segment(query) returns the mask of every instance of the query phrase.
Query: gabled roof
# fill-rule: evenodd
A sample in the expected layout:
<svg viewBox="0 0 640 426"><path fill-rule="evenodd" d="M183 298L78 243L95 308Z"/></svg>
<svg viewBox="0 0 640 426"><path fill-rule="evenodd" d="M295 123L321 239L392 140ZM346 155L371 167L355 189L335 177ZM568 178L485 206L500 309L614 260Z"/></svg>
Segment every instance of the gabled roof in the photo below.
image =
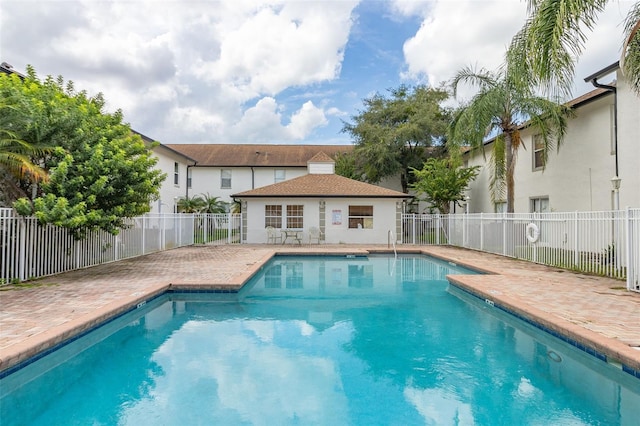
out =
<svg viewBox="0 0 640 426"><path fill-rule="evenodd" d="M354 180L339 175L331 174L308 174L285 181L232 195L233 198L278 197L298 198L302 197L321 198L412 198L412 196L401 192Z"/></svg>
<svg viewBox="0 0 640 426"><path fill-rule="evenodd" d="M329 157L334 158L338 154L353 151L354 145L283 145L261 144L168 144L167 146L197 161L197 167L306 167L310 159L320 152L326 153Z"/></svg>
<svg viewBox="0 0 640 426"><path fill-rule="evenodd" d="M308 162L323 163L334 163L335 161L328 155L324 152L319 152L310 159L309 158Z"/></svg>

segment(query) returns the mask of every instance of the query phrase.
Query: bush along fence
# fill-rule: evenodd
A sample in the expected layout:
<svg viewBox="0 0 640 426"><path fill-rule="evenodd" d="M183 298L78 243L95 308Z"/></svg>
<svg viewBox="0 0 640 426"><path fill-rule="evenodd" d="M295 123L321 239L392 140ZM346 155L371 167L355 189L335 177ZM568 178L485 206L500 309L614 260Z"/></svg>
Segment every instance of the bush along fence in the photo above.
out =
<svg viewBox="0 0 640 426"><path fill-rule="evenodd" d="M619 211L589 212L510 214L503 213L489 214L421 215L403 215L403 229L402 240L403 244L434 245L445 244L488 252L538 263L626 280L628 290L640 291L640 209L628 209Z"/></svg>
<svg viewBox="0 0 640 426"><path fill-rule="evenodd" d="M174 248L196 244L231 244L240 242L240 215L234 214L151 214L129 219L127 226L116 235L100 231L91 232L83 240L76 240L67 229L49 225L40 225L36 218L19 216L11 209L0 209L0 254L2 261L0 268L0 285L20 282L40 277Z"/></svg>

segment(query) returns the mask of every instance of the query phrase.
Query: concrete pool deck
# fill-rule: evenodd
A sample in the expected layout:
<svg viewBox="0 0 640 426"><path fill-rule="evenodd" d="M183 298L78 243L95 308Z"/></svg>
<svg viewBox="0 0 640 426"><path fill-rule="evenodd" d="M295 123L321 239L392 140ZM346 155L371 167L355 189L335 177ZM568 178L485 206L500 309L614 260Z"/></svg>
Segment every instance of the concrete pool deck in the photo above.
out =
<svg viewBox="0 0 640 426"><path fill-rule="evenodd" d="M385 246L325 245L321 246L226 245L222 246L193 246L161 252L44 278L20 286L0 288L0 372L5 370L136 305L141 302L170 288L202 288L235 291L274 255L303 253L324 254L363 254L390 250ZM487 275L451 276L451 281L464 289L541 325L640 372L640 294L626 291L624 282L608 278L586 275L475 251L443 246L404 246L398 247L398 252L422 253L485 271Z"/></svg>

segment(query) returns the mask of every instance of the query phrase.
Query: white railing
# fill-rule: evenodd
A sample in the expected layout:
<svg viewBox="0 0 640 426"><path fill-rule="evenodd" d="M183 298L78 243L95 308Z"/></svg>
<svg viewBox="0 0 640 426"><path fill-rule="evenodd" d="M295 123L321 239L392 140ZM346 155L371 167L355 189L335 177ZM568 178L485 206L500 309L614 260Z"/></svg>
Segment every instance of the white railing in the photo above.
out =
<svg viewBox="0 0 640 426"><path fill-rule="evenodd" d="M34 217L22 217L15 215L12 209L0 209L0 284L12 283L137 256L168 249L200 243L213 244L222 244L238 243L240 239L240 214L149 214L127 220L127 226L116 235L100 231L91 232L85 239L77 240L65 229L51 225L40 225Z"/></svg>
<svg viewBox="0 0 640 426"><path fill-rule="evenodd" d="M403 244L446 244L478 250L555 266L627 280L627 289L640 291L640 208L616 211L596 212L509 214L407 215L403 215Z"/></svg>

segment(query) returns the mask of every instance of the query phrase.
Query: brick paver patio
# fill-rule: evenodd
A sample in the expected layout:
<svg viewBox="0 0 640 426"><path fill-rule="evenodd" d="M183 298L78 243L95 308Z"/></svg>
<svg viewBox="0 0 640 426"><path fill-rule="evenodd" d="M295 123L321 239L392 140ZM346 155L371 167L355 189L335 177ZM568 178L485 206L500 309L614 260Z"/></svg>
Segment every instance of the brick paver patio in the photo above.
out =
<svg viewBox="0 0 640 426"><path fill-rule="evenodd" d="M387 246L300 246L240 245L236 246L194 246L162 252L49 277L15 288L4 288L0 293L0 372L144 300L173 286L237 289L256 271L276 253L296 253L303 252L348 254L387 250ZM403 246L398 251L419 251L465 265L481 269L492 274L452 277L456 284L481 297L492 301L602 352L640 372L640 294L626 291L624 282L607 278L584 275L479 252L449 247L425 247Z"/></svg>

